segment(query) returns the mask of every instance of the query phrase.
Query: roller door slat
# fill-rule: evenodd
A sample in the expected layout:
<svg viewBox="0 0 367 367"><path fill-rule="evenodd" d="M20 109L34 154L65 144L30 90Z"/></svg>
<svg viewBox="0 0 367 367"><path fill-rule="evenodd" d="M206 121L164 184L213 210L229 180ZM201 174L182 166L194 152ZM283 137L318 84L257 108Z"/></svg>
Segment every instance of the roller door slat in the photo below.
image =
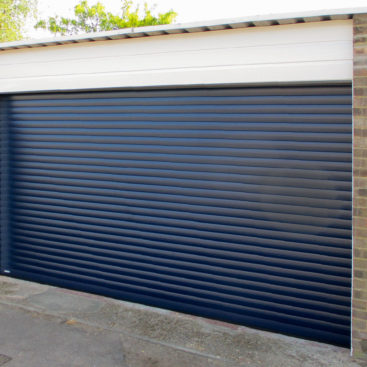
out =
<svg viewBox="0 0 367 367"><path fill-rule="evenodd" d="M350 85L213 88L58 93L18 95L10 97L11 119L10 133L11 171L11 237L10 270L16 276L98 293L124 299L346 346L350 341L351 225L352 102Z"/></svg>
<svg viewBox="0 0 367 367"><path fill-rule="evenodd" d="M228 207L228 201L201 198L201 200L196 200L192 198L191 201L184 197L167 195L163 196L155 194L152 195L139 193L141 195L139 199L135 199L132 195L126 195L123 197L117 197L105 192L103 196L97 193L85 192L76 193L71 190L64 190L63 192L48 190L44 190L40 186L38 190L32 190L17 186L15 189L18 195L28 202L48 203L52 200L58 200L77 201L89 203L89 205L106 203L107 204L124 205L130 207L181 211L184 216L186 212L191 212L203 214L212 214L217 215L220 211L222 218L229 217L255 219L265 220L269 221L276 220L280 222L321 226L322 227L350 229L349 225L350 217L343 216L343 211L326 210L315 209L313 213L314 217L310 218L304 211L304 207L298 208L302 214L296 214L297 207L284 205L281 209L279 205L261 205L258 203L246 203L250 207L243 206L239 206ZM272 209L279 210L273 213Z"/></svg>
<svg viewBox="0 0 367 367"><path fill-rule="evenodd" d="M137 269L146 272L150 271L163 277L167 274L195 280L199 280L221 284L234 285L240 287L246 287L246 289L260 290L276 294L291 295L295 297L321 301L328 303L333 299L333 301L344 302L346 306L337 306L333 305L334 310L338 309L341 312L348 312L349 296L348 287L336 286L328 288L334 293L331 293L319 283L313 283L314 290L305 289L304 282L298 281L289 282L285 277L284 279L274 277L271 282L262 282L253 277L246 277L246 272L238 273L236 279L226 274L220 274L214 270L210 272L210 266L203 270L201 266L191 270L182 269L178 267L173 263L161 261L157 263L138 261L121 257L118 251L102 249L85 249L85 247L78 245L69 246L55 242L53 243L31 239L26 236L18 235L16 237L24 242L22 248L30 253L30 256L37 256L41 252L45 254L54 254L63 257L65 256L83 259L96 260L109 264L122 265L124 269ZM292 283L292 287L288 286Z"/></svg>

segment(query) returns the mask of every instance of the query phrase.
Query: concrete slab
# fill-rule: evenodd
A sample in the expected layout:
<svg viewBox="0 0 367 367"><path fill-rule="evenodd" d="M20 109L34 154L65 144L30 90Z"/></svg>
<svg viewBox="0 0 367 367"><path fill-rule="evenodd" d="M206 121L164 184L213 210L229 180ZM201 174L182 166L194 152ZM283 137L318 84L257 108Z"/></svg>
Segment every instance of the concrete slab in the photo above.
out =
<svg viewBox="0 0 367 367"><path fill-rule="evenodd" d="M128 366L124 361L121 340L118 333L112 333L99 329L88 327L78 327L66 324L64 320L45 316L34 312L30 312L4 305L0 305L0 353L12 359L3 365L9 367L51 367L67 367L76 366L80 367L105 366L117 367Z"/></svg>
<svg viewBox="0 0 367 367"><path fill-rule="evenodd" d="M11 357L11 361L6 362L5 367L20 366L34 367L51 366L94 366L163 367L167 366L184 367L202 367L207 366L222 367L356 367L364 365L351 358L347 349L285 336L169 311L116 300L109 298L38 284L0 276L0 354Z"/></svg>
<svg viewBox="0 0 367 367"><path fill-rule="evenodd" d="M54 312L61 314L76 313L94 313L98 312L103 305L103 301L97 298L80 297L80 295L53 289L49 289L43 293L32 295L26 298L28 304L42 309L47 311Z"/></svg>

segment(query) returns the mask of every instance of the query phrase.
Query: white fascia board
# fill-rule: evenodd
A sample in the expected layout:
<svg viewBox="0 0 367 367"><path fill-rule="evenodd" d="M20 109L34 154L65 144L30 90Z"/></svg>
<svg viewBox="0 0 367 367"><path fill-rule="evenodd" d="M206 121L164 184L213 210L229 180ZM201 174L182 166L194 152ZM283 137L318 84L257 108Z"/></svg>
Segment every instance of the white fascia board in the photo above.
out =
<svg viewBox="0 0 367 367"><path fill-rule="evenodd" d="M9 50L0 53L0 93L14 93L19 92L73 90L103 88L158 87L168 86L207 85L230 84L344 81L352 81L353 67L353 25L351 20L341 21L317 22L267 27L255 27L208 32L179 34L121 40L95 42L29 49Z"/></svg>

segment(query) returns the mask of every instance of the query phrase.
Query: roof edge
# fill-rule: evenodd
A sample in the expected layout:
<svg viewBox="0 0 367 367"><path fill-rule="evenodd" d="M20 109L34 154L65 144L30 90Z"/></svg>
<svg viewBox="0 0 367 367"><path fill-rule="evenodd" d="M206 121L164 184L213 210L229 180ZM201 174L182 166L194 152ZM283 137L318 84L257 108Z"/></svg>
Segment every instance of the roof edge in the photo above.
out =
<svg viewBox="0 0 367 367"><path fill-rule="evenodd" d="M246 17L242 17L201 21L189 23L182 23L121 29L112 31L89 33L82 34L74 36L67 36L42 39L16 41L14 42L0 43L0 51L15 49L43 47L78 43L120 39L145 37L169 34L192 33L219 30L278 25L323 21L351 19L355 14L367 14L367 7L359 7L357 8L328 9L294 13L271 14L265 15L257 15Z"/></svg>

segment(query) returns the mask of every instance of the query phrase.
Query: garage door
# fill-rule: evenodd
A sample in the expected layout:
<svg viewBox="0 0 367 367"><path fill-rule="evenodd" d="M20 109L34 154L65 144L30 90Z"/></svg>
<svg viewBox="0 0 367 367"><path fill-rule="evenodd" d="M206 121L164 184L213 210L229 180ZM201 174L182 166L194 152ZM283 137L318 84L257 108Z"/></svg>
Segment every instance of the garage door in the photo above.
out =
<svg viewBox="0 0 367 367"><path fill-rule="evenodd" d="M14 276L112 296L123 299L342 345L349 345L351 253L351 87L324 86L159 90L22 95L11 97L11 137L12 189L10 270Z"/></svg>

